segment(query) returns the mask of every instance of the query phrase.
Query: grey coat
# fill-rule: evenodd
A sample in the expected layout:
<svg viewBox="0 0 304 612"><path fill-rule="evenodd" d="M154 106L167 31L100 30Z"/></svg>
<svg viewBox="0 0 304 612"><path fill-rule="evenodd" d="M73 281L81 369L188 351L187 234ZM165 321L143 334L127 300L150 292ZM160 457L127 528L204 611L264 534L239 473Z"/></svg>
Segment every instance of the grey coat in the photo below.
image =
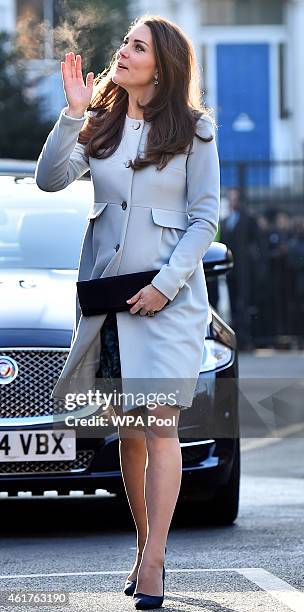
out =
<svg viewBox="0 0 304 612"><path fill-rule="evenodd" d="M176 155L161 172L153 165L136 172L128 167L123 138L116 152L106 160L85 157L84 146L76 141L85 118L77 119L66 116L63 109L39 156L35 176L38 187L45 191L59 191L90 169L94 188L94 202L90 205L79 265L78 280L109 276L154 269L161 269L151 283L169 299L166 306L152 317L133 315L126 311L117 313L117 326L118 330L123 392L138 394L136 401L140 404L139 394L153 394L162 392L175 394L171 404L191 406L201 363L208 315L208 297L202 258L215 237L219 217L220 195L220 168L215 138L207 143L194 136L192 152ZM100 331L106 315L88 317L82 316L76 294L76 314L71 345L67 360L52 392L52 398L64 398L66 393L86 393L94 388L100 357ZM136 125L136 121L126 116L125 125L129 130L132 121L138 137L133 145L133 159L138 150L143 153L150 124L143 121ZM197 123L197 133L205 137L215 133L212 121L202 116ZM124 398L121 405L124 413L134 407L134 398Z"/></svg>

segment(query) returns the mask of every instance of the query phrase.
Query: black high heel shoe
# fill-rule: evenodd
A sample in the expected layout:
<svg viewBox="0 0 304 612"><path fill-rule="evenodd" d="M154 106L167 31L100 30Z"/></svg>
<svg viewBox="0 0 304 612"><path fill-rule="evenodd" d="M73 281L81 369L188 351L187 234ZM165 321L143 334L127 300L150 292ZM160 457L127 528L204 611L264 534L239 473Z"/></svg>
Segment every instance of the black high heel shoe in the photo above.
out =
<svg viewBox="0 0 304 612"><path fill-rule="evenodd" d="M125 595L132 596L135 591L137 579L133 580L131 580L127 579L125 583L124 591L123 591Z"/></svg>
<svg viewBox="0 0 304 612"><path fill-rule="evenodd" d="M125 595L133 595L134 592L136 587L137 578L134 579L136 580L129 580L128 577L125 583L124 591L123 591ZM165 549L165 555L167 551L167 545Z"/></svg>
<svg viewBox="0 0 304 612"><path fill-rule="evenodd" d="M137 579L133 580L126 579L125 584L124 591L123 591L125 595L130 596L131 596L134 594L136 586ZM167 547L165 548L165 552L166 554Z"/></svg>
<svg viewBox="0 0 304 612"><path fill-rule="evenodd" d="M159 608L162 606L164 599L164 593L165 571L165 566L163 566L162 581L163 579L163 592L162 596L154 596L139 592L133 594L135 607L137 609L143 610ZM166 548L165 551L166 553Z"/></svg>

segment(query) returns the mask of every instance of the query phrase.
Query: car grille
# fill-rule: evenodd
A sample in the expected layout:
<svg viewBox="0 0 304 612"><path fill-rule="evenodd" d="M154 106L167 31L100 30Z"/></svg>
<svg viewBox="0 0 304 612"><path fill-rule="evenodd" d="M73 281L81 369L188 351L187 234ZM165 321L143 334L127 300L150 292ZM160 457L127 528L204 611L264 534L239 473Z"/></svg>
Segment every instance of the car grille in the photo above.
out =
<svg viewBox="0 0 304 612"><path fill-rule="evenodd" d="M31 349L12 350L0 348L1 355L9 356L17 362L19 371L16 379L9 384L1 385L0 390L1 395L0 408L0 418L15 417L25 417L44 416L66 411L63 400L55 400L50 397L53 388L66 360L68 354L68 350L48 349Z"/></svg>
<svg viewBox="0 0 304 612"><path fill-rule="evenodd" d="M20 462L0 462L0 474L36 474L74 472L79 472L84 471L88 468L94 454L94 451L86 450L77 451L75 460L59 461L52 461L48 462L44 461Z"/></svg>

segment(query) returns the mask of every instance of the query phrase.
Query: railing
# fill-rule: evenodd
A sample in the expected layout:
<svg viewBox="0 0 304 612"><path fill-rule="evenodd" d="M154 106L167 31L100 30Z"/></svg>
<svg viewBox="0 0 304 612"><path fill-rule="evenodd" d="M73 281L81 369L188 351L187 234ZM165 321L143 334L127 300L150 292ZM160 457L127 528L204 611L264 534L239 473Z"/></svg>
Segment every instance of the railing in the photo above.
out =
<svg viewBox="0 0 304 612"><path fill-rule="evenodd" d="M240 189L242 198L250 204L263 209L269 204L277 206L281 204L284 206L289 205L296 210L298 205L303 204L304 190L304 159L297 160L260 160L238 161L221 161L221 182L223 190L231 187L236 186Z"/></svg>

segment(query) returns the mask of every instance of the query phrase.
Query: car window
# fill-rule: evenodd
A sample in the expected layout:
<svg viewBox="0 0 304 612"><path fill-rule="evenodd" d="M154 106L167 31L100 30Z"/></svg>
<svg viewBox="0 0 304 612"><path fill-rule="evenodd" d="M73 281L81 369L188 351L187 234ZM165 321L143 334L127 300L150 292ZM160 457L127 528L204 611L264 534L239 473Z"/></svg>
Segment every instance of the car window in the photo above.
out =
<svg viewBox="0 0 304 612"><path fill-rule="evenodd" d="M9 268L78 269L80 253L85 230L88 222L87 217L92 197L92 186L90 181L77 181L65 189L58 192L43 192L37 186L33 178L29 177L19 179L3 176L0 179L0 268Z"/></svg>

